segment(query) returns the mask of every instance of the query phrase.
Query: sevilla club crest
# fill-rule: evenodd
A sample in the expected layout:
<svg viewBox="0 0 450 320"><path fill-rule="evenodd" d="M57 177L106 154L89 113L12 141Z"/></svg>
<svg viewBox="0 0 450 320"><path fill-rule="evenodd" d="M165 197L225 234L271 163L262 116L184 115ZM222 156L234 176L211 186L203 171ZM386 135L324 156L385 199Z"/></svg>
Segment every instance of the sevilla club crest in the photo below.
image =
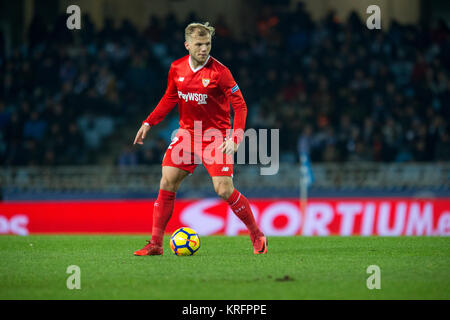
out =
<svg viewBox="0 0 450 320"><path fill-rule="evenodd" d="M209 85L210 81L210 79L204 79L203 77L202 82L203 86L206 87Z"/></svg>

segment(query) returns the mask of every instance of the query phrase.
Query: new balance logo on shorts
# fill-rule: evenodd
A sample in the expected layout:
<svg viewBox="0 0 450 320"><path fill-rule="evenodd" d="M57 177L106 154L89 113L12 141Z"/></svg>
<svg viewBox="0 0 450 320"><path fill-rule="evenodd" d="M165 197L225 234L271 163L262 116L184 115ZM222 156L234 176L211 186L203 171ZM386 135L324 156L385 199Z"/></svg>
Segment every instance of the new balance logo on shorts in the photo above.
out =
<svg viewBox="0 0 450 320"><path fill-rule="evenodd" d="M221 171L224 172L228 172L229 171L229 167L223 167Z"/></svg>
<svg viewBox="0 0 450 320"><path fill-rule="evenodd" d="M184 100L185 102L192 101L198 102L198 104L207 104L206 100L208 97L208 95L206 94L194 93L186 93L186 94L180 91L178 91L178 97Z"/></svg>

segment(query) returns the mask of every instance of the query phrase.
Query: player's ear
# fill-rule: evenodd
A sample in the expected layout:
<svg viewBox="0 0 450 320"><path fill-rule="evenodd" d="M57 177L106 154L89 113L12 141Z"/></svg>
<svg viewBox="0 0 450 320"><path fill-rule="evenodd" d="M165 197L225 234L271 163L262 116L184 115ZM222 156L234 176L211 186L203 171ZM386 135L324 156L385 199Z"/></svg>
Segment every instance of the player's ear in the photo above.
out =
<svg viewBox="0 0 450 320"><path fill-rule="evenodd" d="M189 45L188 41L185 41L184 44L186 49L189 51Z"/></svg>

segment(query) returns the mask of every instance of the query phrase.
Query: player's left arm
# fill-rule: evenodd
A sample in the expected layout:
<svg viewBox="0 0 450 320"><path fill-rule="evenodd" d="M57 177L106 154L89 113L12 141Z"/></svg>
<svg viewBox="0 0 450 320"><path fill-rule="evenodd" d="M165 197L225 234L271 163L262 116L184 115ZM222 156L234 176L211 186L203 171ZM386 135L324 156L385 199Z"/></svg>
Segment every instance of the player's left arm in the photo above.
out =
<svg viewBox="0 0 450 320"><path fill-rule="evenodd" d="M244 99L240 90L231 73L227 67L223 72L219 81L219 85L222 89L226 96L228 100L231 104L234 111L234 116L233 133L218 149L222 151L227 154L231 154L237 151L239 145L243 139L244 132L247 113L247 107Z"/></svg>

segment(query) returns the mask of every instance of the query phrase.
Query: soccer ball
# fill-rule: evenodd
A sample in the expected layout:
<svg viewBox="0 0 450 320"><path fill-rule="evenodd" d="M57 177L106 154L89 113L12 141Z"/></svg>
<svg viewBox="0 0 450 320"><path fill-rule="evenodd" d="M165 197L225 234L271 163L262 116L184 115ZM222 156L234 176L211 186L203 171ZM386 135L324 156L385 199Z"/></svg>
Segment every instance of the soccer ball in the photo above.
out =
<svg viewBox="0 0 450 320"><path fill-rule="evenodd" d="M172 235L170 239L170 247L173 253L178 256L186 256L193 255L199 250L200 246L200 239L198 234L194 229L183 227L176 230Z"/></svg>

